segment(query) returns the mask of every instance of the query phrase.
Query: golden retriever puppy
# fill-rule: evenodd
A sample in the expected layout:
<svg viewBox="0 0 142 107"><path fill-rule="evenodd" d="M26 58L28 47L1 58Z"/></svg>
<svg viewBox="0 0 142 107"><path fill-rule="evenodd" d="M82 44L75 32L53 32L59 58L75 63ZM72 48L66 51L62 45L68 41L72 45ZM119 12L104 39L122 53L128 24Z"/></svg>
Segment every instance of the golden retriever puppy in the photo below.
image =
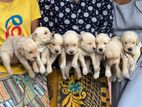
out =
<svg viewBox="0 0 142 107"><path fill-rule="evenodd" d="M57 33L55 33L54 36L53 40L48 44L46 45L47 47L44 51L42 55L42 60L43 64L46 64L47 65L46 74L47 75L51 73L52 71L52 65L56 59L59 54L60 56L63 46L63 40L62 35L61 35Z"/></svg>
<svg viewBox="0 0 142 107"><path fill-rule="evenodd" d="M47 44L53 39L53 35L48 28L44 27L39 27L35 29L31 36L31 37L34 41L36 44L38 48L39 53L40 52L39 56L38 56L36 61L34 62L33 63L33 68L36 73L41 72L39 73L43 73L42 74L46 72L46 70L41 60L40 55L40 53L42 57L42 53L46 47L46 43Z"/></svg>
<svg viewBox="0 0 142 107"><path fill-rule="evenodd" d="M80 35L79 48L79 60L81 64L83 72L83 75L87 75L89 72L89 67L91 63L89 63L88 58L90 58L94 69L95 71L96 67L95 69L96 65L95 52L96 50L95 37L92 33L86 32L85 32ZM84 57L88 57L87 59Z"/></svg>
<svg viewBox="0 0 142 107"><path fill-rule="evenodd" d="M60 68L62 73L63 79L65 79L69 78L69 71L72 66L76 71L78 79L79 77L80 79L82 75L81 74L80 67L79 69L78 62L78 56L79 58L78 53L78 47L79 39L78 34L74 31L68 30L70 31L65 32L63 36L64 48L62 50L61 55Z"/></svg>
<svg viewBox="0 0 142 107"><path fill-rule="evenodd" d="M101 62L105 60L104 57L105 50L106 44L108 44L110 40L110 39L109 35L104 33L101 33L97 35L96 38L96 68L95 66L96 70L95 68L94 78L97 79L99 77L100 73L100 66Z"/></svg>
<svg viewBox="0 0 142 107"><path fill-rule="evenodd" d="M123 48L122 43L118 40L120 39L113 38L113 40L112 38L108 44L106 44L105 55L106 65L105 70L106 68L105 72L105 76L109 78L112 76L112 68L114 68L114 73L113 73L115 77L116 77L113 81L117 78L120 82L122 78L121 74L120 65L121 56L122 58L123 54Z"/></svg>
<svg viewBox="0 0 142 107"><path fill-rule="evenodd" d="M139 58L141 53L140 51L141 45L140 47L141 43L138 36L135 32L131 31L127 31L125 32L124 32L120 39L123 45L124 51L124 55L126 56L123 61L123 76L125 77L129 77L129 71L132 72L135 70L136 63L138 59Z"/></svg>
<svg viewBox="0 0 142 107"><path fill-rule="evenodd" d="M28 61L32 61L31 62L36 60L37 58L38 53L36 44L35 43L31 38L26 37L14 36L10 36L1 47L0 50L0 55L2 59L3 63L7 70L10 75L14 74L13 73L12 69L10 65L10 61L14 54L15 54L18 59L19 59L20 63L24 66L26 70L29 74L31 78L34 78L35 76L35 74L29 64Z"/></svg>

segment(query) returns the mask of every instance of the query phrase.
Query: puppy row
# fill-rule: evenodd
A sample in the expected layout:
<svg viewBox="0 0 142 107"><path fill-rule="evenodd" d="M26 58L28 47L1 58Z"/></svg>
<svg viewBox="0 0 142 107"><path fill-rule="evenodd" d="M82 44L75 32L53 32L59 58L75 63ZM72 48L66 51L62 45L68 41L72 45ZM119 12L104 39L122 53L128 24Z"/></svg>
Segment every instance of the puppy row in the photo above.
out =
<svg viewBox="0 0 142 107"><path fill-rule="evenodd" d="M88 32L85 32L81 34L80 35L73 31L67 31L63 36L64 47L61 53L61 62L60 66L64 80L65 79L69 78L69 71L72 66L75 70L79 79L82 75L86 75L89 73L91 64L93 66L94 78L96 79L99 77L100 73L100 66L103 61L105 68L105 76L109 78L113 81L118 80L120 82L123 76L128 78L131 72L135 70L136 63L140 55L141 42L140 42L137 34L131 31L128 31L124 33L121 37L116 37L110 38L107 34L101 33L96 36L96 37L92 34ZM82 70L82 74L81 72L80 67L81 65Z"/></svg>
<svg viewBox="0 0 142 107"><path fill-rule="evenodd" d="M82 67L82 71L83 75L87 75L90 69L90 65L92 65L94 70L94 77L95 79L99 77L100 73L100 66L101 62L105 62L106 74L106 76L110 78L111 77L114 81L117 77L120 81L121 80L122 74L126 77L130 76L129 75L129 68L131 70L130 71L134 71L136 62L138 58L140 55L140 50L139 41L138 36L133 32L129 31L124 33L121 38L116 38L116 37L112 39L106 34L102 33L96 36L96 37L92 34L88 32L83 32L85 33L78 34L74 31L68 31L64 33L66 34L61 35L57 33L53 35L49 30L48 28L44 27L40 27L36 29L35 29L34 33L29 37L11 36L8 38L0 49L0 55L2 59L3 63L7 70L9 74L12 74L12 70L10 66L10 59L12 58L13 54L15 54L21 63L32 78L36 77L35 76L35 73L44 73L47 75L52 72L52 65L53 63L56 59L59 54L59 63L63 78L65 79L69 78L69 73L71 66L75 69L78 78L81 78L81 73L80 66ZM122 70L120 70L120 63L122 63ZM113 75L112 77L112 72L110 71L114 71ZM114 68L114 70L110 70L112 69L110 68Z"/></svg>

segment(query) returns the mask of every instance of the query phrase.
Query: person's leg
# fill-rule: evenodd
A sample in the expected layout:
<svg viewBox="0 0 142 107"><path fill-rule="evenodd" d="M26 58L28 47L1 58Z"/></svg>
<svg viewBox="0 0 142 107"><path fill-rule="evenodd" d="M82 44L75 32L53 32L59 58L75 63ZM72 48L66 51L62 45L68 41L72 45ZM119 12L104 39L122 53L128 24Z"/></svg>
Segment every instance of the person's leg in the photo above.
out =
<svg viewBox="0 0 142 107"><path fill-rule="evenodd" d="M35 79L32 79L26 74L22 75L13 75L12 77L8 77L0 80L0 93L1 99L0 106L3 107L7 106L8 107L22 107L26 106L31 107L49 107L49 98L48 93L47 82L46 78L42 76L37 74L37 75Z"/></svg>
<svg viewBox="0 0 142 107"><path fill-rule="evenodd" d="M131 79L127 84L127 86L126 86L124 91L122 95L121 94L121 98L119 102L117 107L140 107L142 105L141 101L142 97L142 87L141 83L142 79L142 56L137 63L135 73L134 71L132 76L131 74Z"/></svg>
<svg viewBox="0 0 142 107"><path fill-rule="evenodd" d="M141 81L140 75L141 76L142 76L142 72L141 74L142 68L142 57L140 57L137 63L135 72L134 72L130 75L130 79L124 79L120 82L113 82L112 85L112 107L118 107L118 103L122 104L121 103L122 101L123 103L122 98L123 100L125 99L124 95L125 97L125 92L127 96L128 95L131 95L131 93L128 94L127 92L130 92L130 89L132 92L132 90L136 92L138 91L136 91L137 89L139 92L140 87L139 89L135 88L135 89L132 88L134 84L138 86L137 84L142 83L138 81ZM138 79L139 76L139 80ZM129 90L128 89L129 86ZM130 98L129 96L128 98ZM121 100L121 102L119 101ZM125 107L125 105L123 106ZM119 107L121 107L120 105ZM126 99L127 101L127 98Z"/></svg>
<svg viewBox="0 0 142 107"><path fill-rule="evenodd" d="M116 81L117 82L112 82L112 107L117 107L118 103L123 92L128 82L128 79L124 79L120 82Z"/></svg>

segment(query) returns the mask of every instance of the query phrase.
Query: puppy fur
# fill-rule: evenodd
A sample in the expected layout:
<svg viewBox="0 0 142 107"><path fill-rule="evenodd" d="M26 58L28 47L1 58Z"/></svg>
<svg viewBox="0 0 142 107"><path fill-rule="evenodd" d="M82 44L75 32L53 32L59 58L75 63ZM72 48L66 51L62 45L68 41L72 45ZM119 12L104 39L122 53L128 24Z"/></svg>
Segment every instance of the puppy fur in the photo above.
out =
<svg viewBox="0 0 142 107"><path fill-rule="evenodd" d="M79 60L81 64L83 73L83 75L87 75L89 73L89 69L90 63L88 60L87 62L85 57L90 57L91 59L94 70L97 68L95 68L96 66L95 51L96 51L95 36L91 33L87 32L83 32L85 33L82 33L80 37L80 40L79 45L80 43L79 48ZM88 63L85 63L86 62Z"/></svg>
<svg viewBox="0 0 142 107"><path fill-rule="evenodd" d="M79 39L78 34L74 31L68 30L70 31L65 32L63 36L64 47L61 53L61 57L60 68L62 73L63 79L65 79L69 78L69 71L71 67L75 68L77 75L78 78L81 78L82 75L81 74L80 67L79 69L78 62L78 56L79 58L78 53L78 47Z"/></svg>
<svg viewBox="0 0 142 107"><path fill-rule="evenodd" d="M96 38L96 68L95 66L96 70L95 68L94 78L97 79L99 77L100 73L100 65L103 60L105 60L104 57L105 50L106 44L108 44L110 40L110 39L109 35L104 33L101 33L97 35Z"/></svg>
<svg viewBox="0 0 142 107"><path fill-rule="evenodd" d="M106 44L105 55L106 63L106 65L105 69L106 67L105 76L109 78L113 75L112 74L111 70L112 68L116 69L114 71L114 77L116 77L112 80L115 81L117 77L118 81L121 81L122 77L121 75L121 71L119 66L120 64L120 60L123 55L123 48L122 43L118 40L120 39L114 38L113 39L112 38L108 44Z"/></svg>
<svg viewBox="0 0 142 107"><path fill-rule="evenodd" d="M50 74L52 71L52 65L56 59L59 54L60 56L63 46L63 40L62 35L61 35L57 33L55 33L54 36L53 41L52 39L51 43L47 44L47 47L44 51L42 56L42 60L43 64L46 64L47 66L46 71L46 75Z"/></svg>
<svg viewBox="0 0 142 107"><path fill-rule="evenodd" d="M40 52L39 56L37 58L36 62L33 62L33 68L36 73L40 73L39 72L43 74L44 72L45 74L46 70L41 60L40 53L41 55L42 57L42 54L46 47L46 43L47 44L53 39L53 35L48 28L44 27L39 27L35 29L31 36L32 40L33 39L37 46L38 47L38 51Z"/></svg>
<svg viewBox="0 0 142 107"><path fill-rule="evenodd" d="M14 53L29 74L31 78L34 78L35 76L35 74L29 64L28 61L32 61L31 62L35 60L36 60L38 54L37 47L34 41L30 38L26 37L14 36L10 36L1 47L0 50L0 55L2 59L3 63L7 70L10 75L14 74L13 73L12 69L10 65L10 59L13 57Z"/></svg>
<svg viewBox="0 0 142 107"><path fill-rule="evenodd" d="M128 78L129 77L129 73L134 71L136 66L136 63L138 59L139 58L141 53L140 51L141 45L140 47L141 41L140 43L139 38L138 36L135 32L131 31L128 31L124 32L120 39L123 45L124 51L125 58L124 56L123 61L123 68L122 73L123 71L123 76Z"/></svg>

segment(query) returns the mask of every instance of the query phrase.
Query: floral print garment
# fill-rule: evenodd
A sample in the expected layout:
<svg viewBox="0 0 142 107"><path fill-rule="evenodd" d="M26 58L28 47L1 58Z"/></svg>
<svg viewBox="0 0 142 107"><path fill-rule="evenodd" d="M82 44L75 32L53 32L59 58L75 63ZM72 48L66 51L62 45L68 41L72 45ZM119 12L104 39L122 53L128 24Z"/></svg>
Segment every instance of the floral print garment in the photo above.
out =
<svg viewBox="0 0 142 107"><path fill-rule="evenodd" d="M113 19L112 15L113 5L111 0L80 0L80 2L76 3L72 0L40 0L41 13L43 18L42 17L41 24L42 26L46 26L52 31L54 31L62 34L68 30L74 30L78 32L85 31L92 32L94 35L102 32L107 33L110 35L112 35L113 29L112 27Z"/></svg>

